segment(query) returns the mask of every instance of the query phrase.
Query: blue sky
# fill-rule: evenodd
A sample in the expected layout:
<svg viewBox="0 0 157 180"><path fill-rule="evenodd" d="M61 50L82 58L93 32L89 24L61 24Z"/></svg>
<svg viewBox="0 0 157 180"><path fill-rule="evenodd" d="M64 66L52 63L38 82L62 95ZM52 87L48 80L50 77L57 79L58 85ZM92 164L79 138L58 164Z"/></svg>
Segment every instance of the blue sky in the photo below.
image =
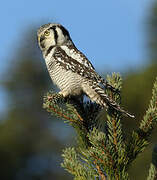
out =
<svg viewBox="0 0 157 180"><path fill-rule="evenodd" d="M38 25L42 22L58 22L64 25L68 29L75 44L90 60L97 69L109 69L113 71L123 71L130 68L138 67L143 64L146 59L146 48L145 50L146 43L145 32L146 20L152 0L85 0L81 0L77 1L73 0L37 0L13 0L15 1L6 0L1 2L0 10L1 24L0 32L1 36L0 55L0 72L5 71L8 64L7 58L16 51L14 44L17 43L19 38L22 39L23 33L25 31L32 25ZM0 98L4 96L1 92L0 94Z"/></svg>
<svg viewBox="0 0 157 180"><path fill-rule="evenodd" d="M133 67L142 63L143 59L145 59L145 33L144 29L145 25L145 19L147 16L151 0L117 0L119 1L111 0L81 0L77 1L71 0L41 0L35 1L29 0L16 0L12 1L6 0L1 2L0 12L1 24L0 32L1 36L0 59L5 59L8 55L8 48L14 52L14 44L19 38L22 39L23 32L33 24L38 24L41 22L59 22L66 26L70 32L73 40L78 48L83 51L96 67L105 67L110 68L116 71L129 67ZM1 68L7 63L5 60L0 62L2 63Z"/></svg>

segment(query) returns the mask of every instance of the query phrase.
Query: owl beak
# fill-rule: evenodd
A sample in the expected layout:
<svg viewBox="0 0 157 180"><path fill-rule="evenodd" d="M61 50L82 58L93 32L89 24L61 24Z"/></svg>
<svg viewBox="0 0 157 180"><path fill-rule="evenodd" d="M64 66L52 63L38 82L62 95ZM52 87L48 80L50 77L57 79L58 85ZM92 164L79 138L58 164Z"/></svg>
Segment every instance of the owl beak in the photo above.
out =
<svg viewBox="0 0 157 180"><path fill-rule="evenodd" d="M38 36L38 42L40 43L46 38L44 36Z"/></svg>
<svg viewBox="0 0 157 180"><path fill-rule="evenodd" d="M45 36L40 36L38 40L39 40L40 44L45 38Z"/></svg>
<svg viewBox="0 0 157 180"><path fill-rule="evenodd" d="M45 42L44 44L45 36L41 35L43 36L39 36L38 38L38 42L41 48L44 49L45 47Z"/></svg>
<svg viewBox="0 0 157 180"><path fill-rule="evenodd" d="M38 42L40 42L40 37L38 35Z"/></svg>

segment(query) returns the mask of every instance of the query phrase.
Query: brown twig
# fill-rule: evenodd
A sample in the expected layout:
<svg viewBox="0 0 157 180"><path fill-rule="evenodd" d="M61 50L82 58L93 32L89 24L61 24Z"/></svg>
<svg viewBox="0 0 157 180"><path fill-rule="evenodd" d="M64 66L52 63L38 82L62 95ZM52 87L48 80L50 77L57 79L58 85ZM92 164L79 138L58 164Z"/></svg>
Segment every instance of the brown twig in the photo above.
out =
<svg viewBox="0 0 157 180"><path fill-rule="evenodd" d="M116 125L115 119L112 118L111 122L112 121L113 130L114 142L114 143L117 149L117 138Z"/></svg>
<svg viewBox="0 0 157 180"><path fill-rule="evenodd" d="M77 111L76 110L76 114L79 119L79 120L83 122L84 121L82 117L81 117Z"/></svg>
<svg viewBox="0 0 157 180"><path fill-rule="evenodd" d="M95 160L94 163L95 164L99 174L101 178L101 180L107 180L106 176L104 175L101 169L97 163L96 162Z"/></svg>
<svg viewBox="0 0 157 180"><path fill-rule="evenodd" d="M71 122L75 122L75 121L64 114L56 110L54 107L50 106L49 107L50 109L61 117L63 117L65 119L70 121Z"/></svg>
<svg viewBox="0 0 157 180"><path fill-rule="evenodd" d="M117 169L115 169L115 163L113 159L112 158L112 157L104 144L103 145L104 149L107 155L110 160L110 164L113 169L115 170L115 174L116 180L119 180L119 177L117 173ZM104 151L103 154L105 154Z"/></svg>

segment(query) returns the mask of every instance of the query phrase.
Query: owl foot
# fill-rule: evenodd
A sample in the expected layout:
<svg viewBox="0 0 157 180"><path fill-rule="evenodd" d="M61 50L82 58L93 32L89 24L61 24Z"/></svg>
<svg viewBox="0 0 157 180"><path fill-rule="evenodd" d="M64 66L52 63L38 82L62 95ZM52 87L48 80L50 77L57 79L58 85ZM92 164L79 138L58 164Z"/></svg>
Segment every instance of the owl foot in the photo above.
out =
<svg viewBox="0 0 157 180"><path fill-rule="evenodd" d="M64 98L63 95L59 94L60 93L56 93L52 95L47 97L48 101L52 101L56 103L60 102L58 101L63 101Z"/></svg>

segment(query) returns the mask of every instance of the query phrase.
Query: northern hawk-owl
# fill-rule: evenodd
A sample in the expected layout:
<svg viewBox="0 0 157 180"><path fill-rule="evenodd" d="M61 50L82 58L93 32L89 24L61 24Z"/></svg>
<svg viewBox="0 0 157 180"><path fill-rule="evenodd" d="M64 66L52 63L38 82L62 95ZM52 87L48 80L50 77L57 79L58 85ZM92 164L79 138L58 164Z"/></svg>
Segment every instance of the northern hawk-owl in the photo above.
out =
<svg viewBox="0 0 157 180"><path fill-rule="evenodd" d="M104 88L112 89L110 90L115 91L117 90L113 87L99 75L98 75L93 66L83 53L78 50L75 46L71 39L69 32L60 24L54 24L50 23L44 25L39 28L37 33L39 46L43 54L46 64L49 73L52 80L57 86L61 91L58 93L65 97L70 96L74 96L78 97L83 95L87 95L90 99L103 107L107 108L111 107L117 111L126 114L127 116L134 117L131 115L127 112L120 108L120 106L108 96L105 92Z"/></svg>

